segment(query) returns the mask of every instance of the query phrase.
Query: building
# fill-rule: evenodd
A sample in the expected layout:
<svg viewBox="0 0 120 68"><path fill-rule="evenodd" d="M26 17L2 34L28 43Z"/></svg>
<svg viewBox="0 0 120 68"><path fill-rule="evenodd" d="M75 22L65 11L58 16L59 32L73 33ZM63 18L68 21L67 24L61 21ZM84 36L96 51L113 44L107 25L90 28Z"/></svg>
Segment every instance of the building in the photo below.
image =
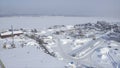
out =
<svg viewBox="0 0 120 68"><path fill-rule="evenodd" d="M3 38L11 37L17 35L17 36L23 34L23 31L19 30L17 31L12 31L14 32L10 31L2 32L0 33L0 37Z"/></svg>

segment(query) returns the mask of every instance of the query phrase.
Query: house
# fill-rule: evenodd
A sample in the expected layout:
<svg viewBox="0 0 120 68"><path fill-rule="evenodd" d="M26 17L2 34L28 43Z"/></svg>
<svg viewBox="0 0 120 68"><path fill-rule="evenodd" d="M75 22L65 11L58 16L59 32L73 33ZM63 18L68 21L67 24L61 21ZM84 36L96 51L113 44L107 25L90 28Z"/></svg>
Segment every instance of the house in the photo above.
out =
<svg viewBox="0 0 120 68"><path fill-rule="evenodd" d="M23 34L23 31L19 30L15 31L14 30L12 34L12 31L1 32L0 35L1 38L5 38L10 37L17 35L17 36Z"/></svg>

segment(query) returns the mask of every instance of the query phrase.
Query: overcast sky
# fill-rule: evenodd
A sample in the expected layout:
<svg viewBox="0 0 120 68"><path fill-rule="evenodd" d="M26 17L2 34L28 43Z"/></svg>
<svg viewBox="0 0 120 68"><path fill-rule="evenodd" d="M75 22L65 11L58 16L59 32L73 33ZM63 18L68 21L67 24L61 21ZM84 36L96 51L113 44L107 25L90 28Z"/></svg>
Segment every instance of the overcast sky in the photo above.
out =
<svg viewBox="0 0 120 68"><path fill-rule="evenodd" d="M97 16L112 15L110 16L115 15L120 16L120 0L0 0L0 15L2 15L6 14L4 15L8 14L6 15L13 14L32 14L47 15L75 15L88 16L92 16L99 15Z"/></svg>

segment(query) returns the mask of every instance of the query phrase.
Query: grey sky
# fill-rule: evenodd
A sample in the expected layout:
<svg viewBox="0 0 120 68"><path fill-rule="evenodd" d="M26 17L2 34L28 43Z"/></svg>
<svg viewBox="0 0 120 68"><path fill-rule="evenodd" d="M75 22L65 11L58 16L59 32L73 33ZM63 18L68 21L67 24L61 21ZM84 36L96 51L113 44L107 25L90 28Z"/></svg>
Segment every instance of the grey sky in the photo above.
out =
<svg viewBox="0 0 120 68"><path fill-rule="evenodd" d="M113 16L114 15L118 15L119 17L120 13L120 0L0 0L0 15L15 14L33 14L48 15L79 15L88 16L103 15L101 16L105 15L109 15Z"/></svg>

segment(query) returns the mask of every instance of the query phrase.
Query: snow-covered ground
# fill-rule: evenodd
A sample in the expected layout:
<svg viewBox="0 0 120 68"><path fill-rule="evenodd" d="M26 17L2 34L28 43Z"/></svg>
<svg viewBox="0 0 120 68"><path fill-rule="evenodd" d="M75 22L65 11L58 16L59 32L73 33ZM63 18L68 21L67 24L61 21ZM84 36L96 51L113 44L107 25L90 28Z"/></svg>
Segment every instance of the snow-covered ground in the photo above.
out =
<svg viewBox="0 0 120 68"><path fill-rule="evenodd" d="M13 25L14 29L26 28L22 30L24 33L19 36L14 36L14 40L15 48L12 48L11 45L13 43L13 39L12 37L6 38L0 38L0 59L6 68L64 68L71 65L71 67L70 68L73 66L74 68L78 67L83 68L91 67L96 68L103 68L110 67L108 68L120 67L120 58L119 60L120 54L120 49L119 51L120 45L120 41L119 36L120 38L119 30L120 25L116 25L115 23L120 23L120 19L118 18L111 18L91 17L74 17L54 16L44 16L40 17L1 17L0 20L0 32L9 30L11 25ZM35 31L34 29L35 28L39 31ZM116 57L114 59L113 55L114 56ZM99 64L98 60L99 61L101 62Z"/></svg>
<svg viewBox="0 0 120 68"><path fill-rule="evenodd" d="M64 68L65 64L63 61L59 61L51 56L48 55L38 49L34 48L34 46L30 46L32 47L17 48L9 50L4 50L0 51L0 58L4 64L6 68Z"/></svg>
<svg viewBox="0 0 120 68"><path fill-rule="evenodd" d="M11 48L11 46L12 38L0 39L0 59L6 68L65 68L63 67L67 64L65 63L66 62L60 61L58 59L51 56L43 52L41 48L40 48L38 43L35 41L29 38L27 38L19 36L15 36L14 39L14 43L16 48ZM3 48L4 43L6 43L6 48Z"/></svg>

